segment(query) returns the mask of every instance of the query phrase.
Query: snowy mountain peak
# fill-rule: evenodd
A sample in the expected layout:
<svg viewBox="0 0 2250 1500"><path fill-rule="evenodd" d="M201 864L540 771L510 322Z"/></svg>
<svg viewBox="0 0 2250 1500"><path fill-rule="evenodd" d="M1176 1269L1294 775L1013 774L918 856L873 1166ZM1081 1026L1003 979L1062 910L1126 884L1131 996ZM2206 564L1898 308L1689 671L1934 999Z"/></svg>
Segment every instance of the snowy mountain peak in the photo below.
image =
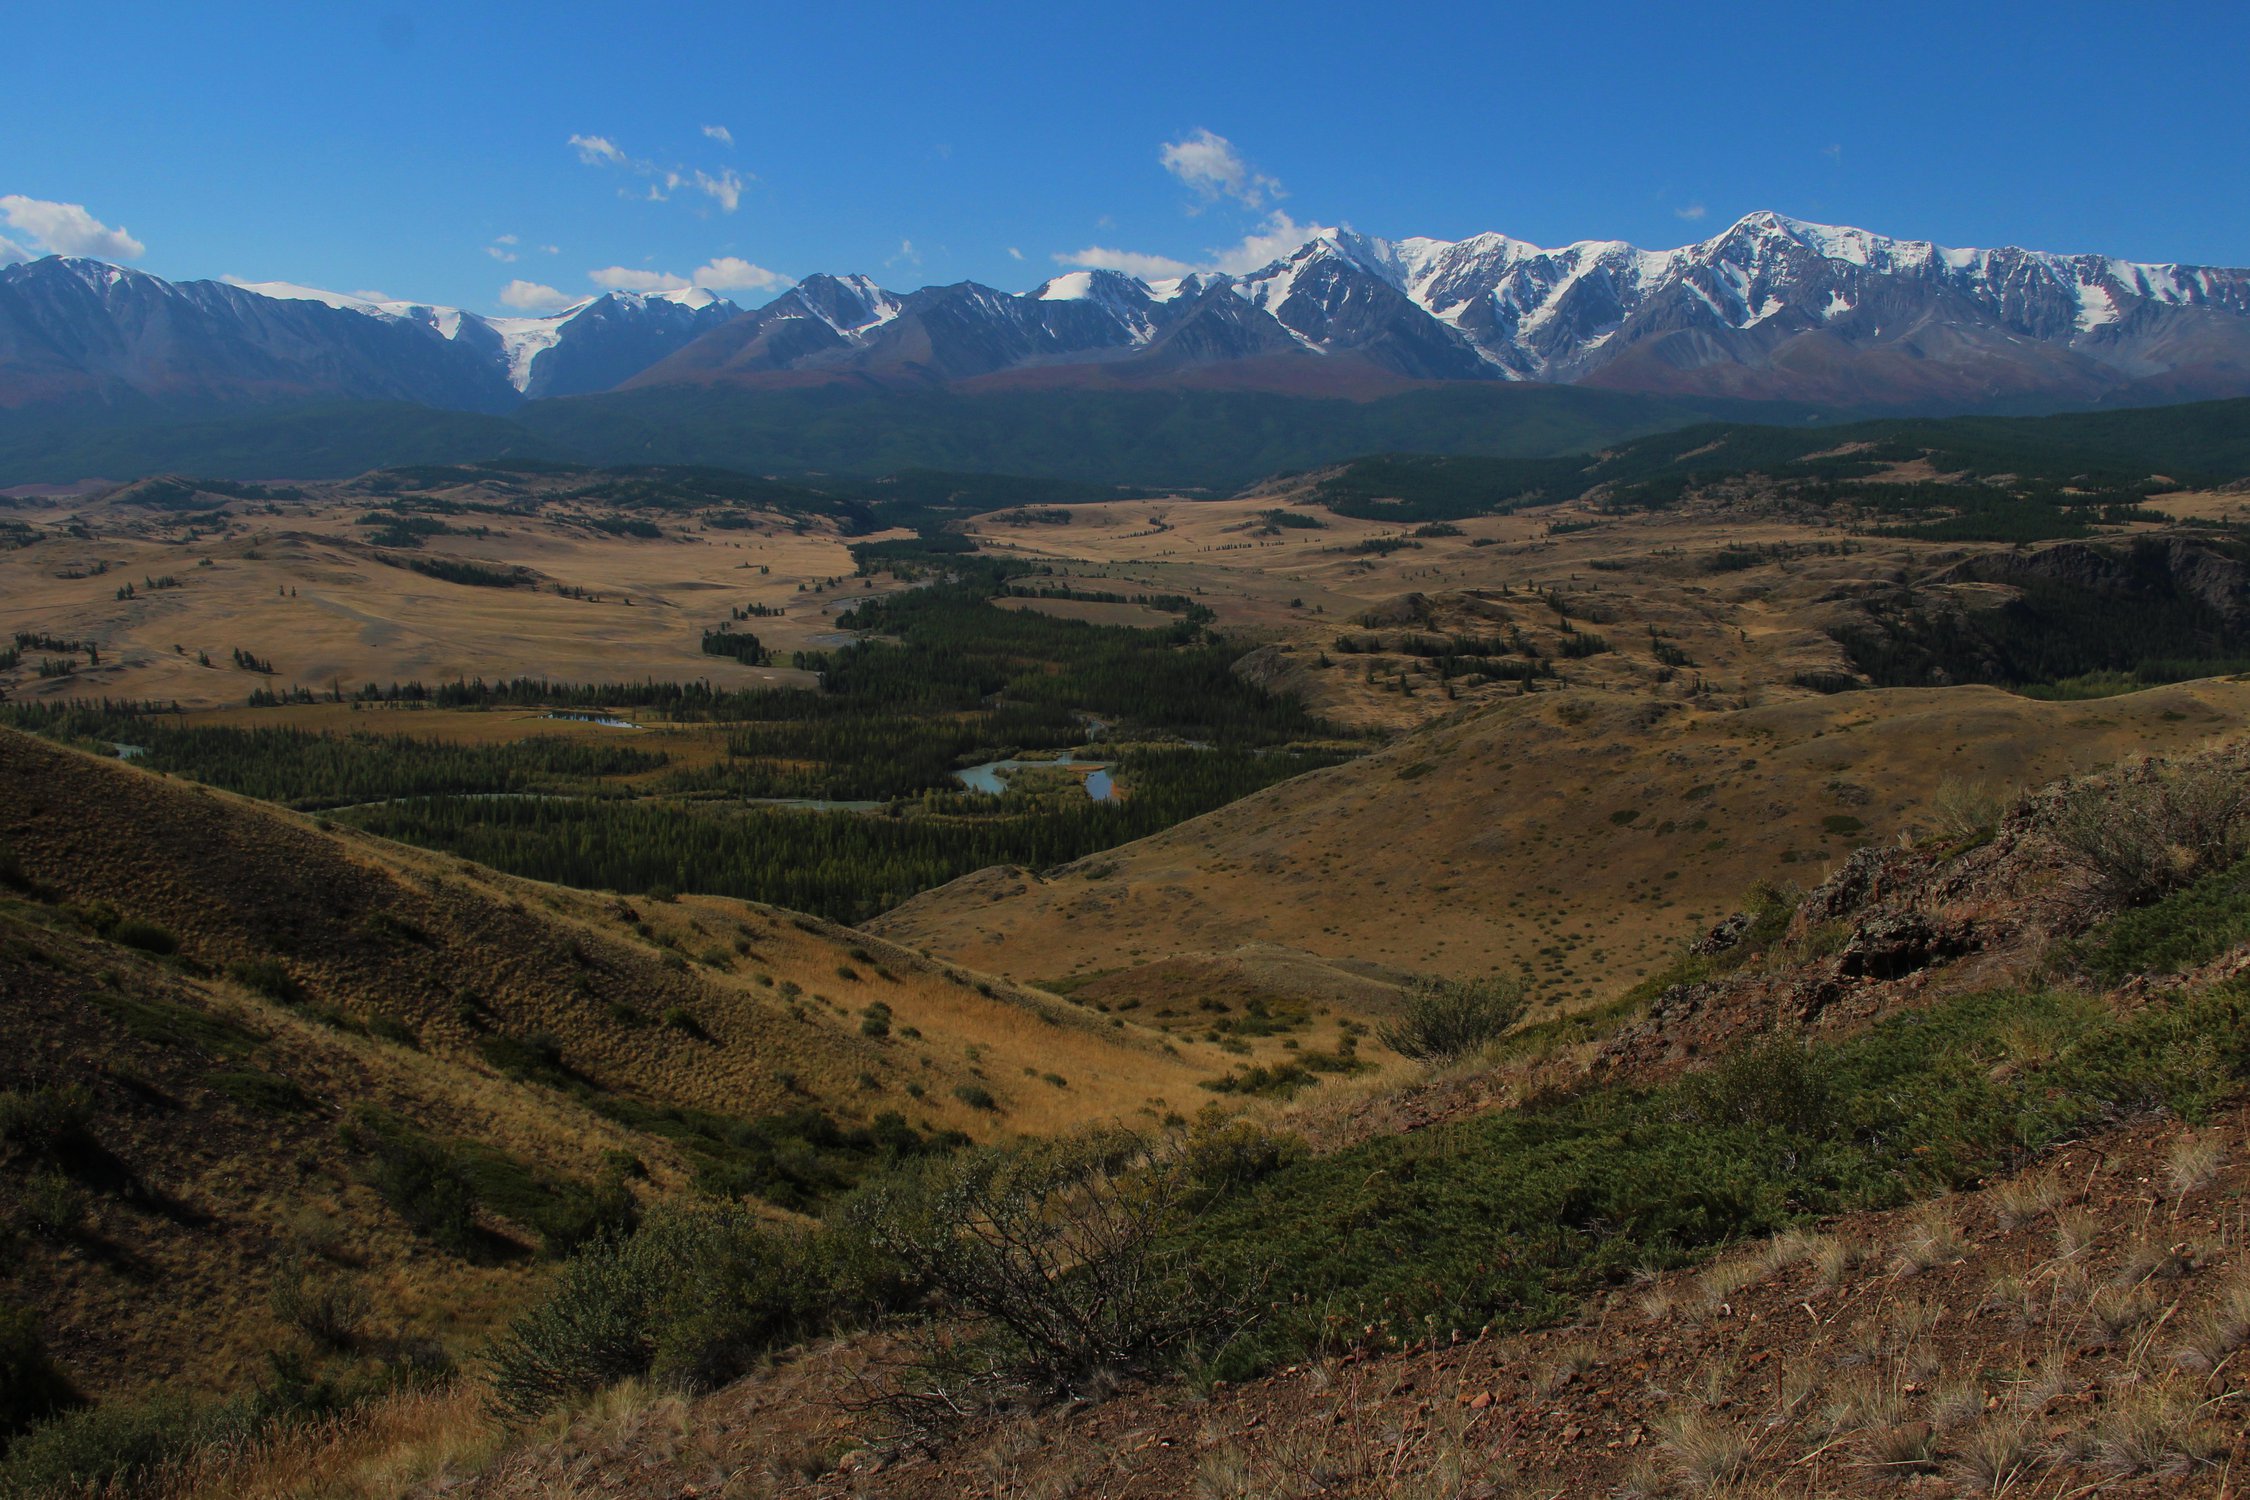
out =
<svg viewBox="0 0 2250 1500"><path fill-rule="evenodd" d="M589 362L570 353L574 346L600 344L613 350L656 342L646 361L652 363L740 309L701 286L653 292L612 291L586 298L547 314L494 318L452 307L383 297L377 293L341 293L284 281L251 282L229 277L226 285L274 300L312 302L391 323L418 326L471 352L519 395L573 394L595 386L550 373L558 358L564 365ZM617 355L591 360L606 375ZM637 372L628 368L617 380Z"/></svg>

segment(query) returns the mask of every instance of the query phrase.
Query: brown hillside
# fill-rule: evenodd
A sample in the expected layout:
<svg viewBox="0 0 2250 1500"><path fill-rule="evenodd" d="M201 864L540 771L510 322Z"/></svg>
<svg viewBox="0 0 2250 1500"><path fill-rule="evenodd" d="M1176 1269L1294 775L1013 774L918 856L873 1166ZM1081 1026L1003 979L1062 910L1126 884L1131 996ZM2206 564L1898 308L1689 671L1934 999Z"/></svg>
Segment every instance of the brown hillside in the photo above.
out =
<svg viewBox="0 0 2250 1500"><path fill-rule="evenodd" d="M1910 828L1948 781L2004 788L2036 784L2141 751L2160 753L2200 744L2250 715L2250 684L2216 678L2091 702L2046 703L1980 687L1839 694L1715 712L1685 701L1577 691L1509 700L1404 738L1370 757L1293 780L1138 843L1051 872L983 871L921 896L870 924L871 930L961 962L1047 983L1096 972L1113 994L1130 986L1119 974L1182 952L1224 955L1247 943L1292 950L1326 962L1458 975L1528 970L1546 1001L1564 1008L1596 1002L1629 986L1760 878L1792 876L1809 886L1856 845Z"/></svg>
<svg viewBox="0 0 2250 1500"><path fill-rule="evenodd" d="M31 1231L13 1287L0 1269L0 1296L39 1309L65 1370L91 1393L173 1381L238 1389L279 1336L267 1292L284 1265L336 1252L383 1326L467 1348L542 1277L540 1216L487 1202L480 1254L434 1252L361 1179L364 1160L338 1132L368 1105L424 1135L502 1158L512 1176L581 1196L631 1161L640 1198L684 1191L703 1163L649 1112L700 1110L722 1137L742 1123L821 1112L847 1128L893 1111L923 1132L958 1130L981 1138L1194 1108L1196 1079L1222 1072L1222 1054L925 959L887 943L772 909L713 899L634 903L537 885L340 831L255 803L0 730L0 1012L6 1022L0 1093L82 1096L93 1153L60 1180L30 1164L0 1172L0 1219ZM864 1012L888 1005L889 1035L866 1034Z"/></svg>

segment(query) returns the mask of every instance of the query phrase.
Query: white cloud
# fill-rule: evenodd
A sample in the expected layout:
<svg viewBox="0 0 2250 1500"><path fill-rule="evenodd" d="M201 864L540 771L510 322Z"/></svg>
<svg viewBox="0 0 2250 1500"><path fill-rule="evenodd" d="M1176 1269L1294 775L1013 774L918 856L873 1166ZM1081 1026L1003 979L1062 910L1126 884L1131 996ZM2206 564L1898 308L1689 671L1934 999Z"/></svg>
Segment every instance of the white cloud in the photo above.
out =
<svg viewBox="0 0 2250 1500"><path fill-rule="evenodd" d="M898 251L884 262L886 267L894 267L902 265L918 267L922 264L923 257L914 245L911 239L902 238Z"/></svg>
<svg viewBox="0 0 2250 1500"><path fill-rule="evenodd" d="M701 132L705 137L718 141L731 148L735 142L730 130L725 125L704 125Z"/></svg>
<svg viewBox="0 0 2250 1500"><path fill-rule="evenodd" d="M714 291L745 290L767 290L789 285L787 277L738 257L716 257L693 273L690 279L695 286Z"/></svg>
<svg viewBox="0 0 2250 1500"><path fill-rule="evenodd" d="M625 152L611 141L602 136L573 134L568 139L568 144L576 148L581 160L588 165L625 165L629 160Z"/></svg>
<svg viewBox="0 0 2250 1500"><path fill-rule="evenodd" d="M560 252L559 246L554 244L547 244L540 247L542 253L550 255L558 255Z"/></svg>
<svg viewBox="0 0 2250 1500"><path fill-rule="evenodd" d="M1006 252L1010 258L1019 262L1025 259L1023 252L1018 248L1014 246L1008 246Z"/></svg>
<svg viewBox="0 0 2250 1500"><path fill-rule="evenodd" d="M495 243L505 246L516 246L519 242L519 237L513 234L504 234L496 237Z"/></svg>
<svg viewBox="0 0 2250 1500"><path fill-rule="evenodd" d="M1147 280L1169 279L1204 270L1237 274L1257 270L1291 253L1316 236L1330 231L1320 226L1300 223L1276 209L1240 242L1232 246L1211 248L1204 263L1193 264L1166 256L1099 246L1053 256L1060 265L1115 270Z"/></svg>
<svg viewBox="0 0 2250 1500"><path fill-rule="evenodd" d="M612 266L588 272L589 279L597 285L610 289L643 292L656 292L685 290L693 284L688 278L657 271Z"/></svg>
<svg viewBox="0 0 2250 1500"><path fill-rule="evenodd" d="M1064 266L1118 271L1147 280L1161 280L1187 275L1196 268L1184 262L1162 256L1100 246L1090 246L1078 251L1054 254L1053 260Z"/></svg>
<svg viewBox="0 0 2250 1500"><path fill-rule="evenodd" d="M1275 209L1258 229L1251 232L1235 246L1211 250L1212 269L1238 274L1258 269L1289 254L1316 236L1330 231L1320 226L1298 223L1285 213Z"/></svg>
<svg viewBox="0 0 2250 1500"><path fill-rule="evenodd" d="M1162 144L1159 156L1160 164L1207 203L1224 196L1252 209L1263 207L1268 199L1286 196L1278 179L1254 170L1229 140L1201 127L1182 140Z"/></svg>
<svg viewBox="0 0 2250 1500"><path fill-rule="evenodd" d="M1707 207L1699 201L1673 210L1675 218L1687 221L1695 221L1703 219L1707 213Z"/></svg>
<svg viewBox="0 0 2250 1500"><path fill-rule="evenodd" d="M82 205L35 199L21 195L0 195L0 219L29 237L31 244L48 252L110 260L132 260L145 253L145 245L122 228L111 228L93 217Z"/></svg>
<svg viewBox="0 0 2250 1500"><path fill-rule="evenodd" d="M499 300L504 306L521 311L536 313L554 312L568 306L577 300L555 288L526 280L511 280L499 293Z"/></svg>
<svg viewBox="0 0 2250 1500"><path fill-rule="evenodd" d="M698 168L664 167L652 160L632 156L606 137L571 135L568 143L577 149L582 163L599 167L616 167L651 180L642 198L650 202L666 202L680 189L692 189L713 199L724 212L733 213L750 178L730 167L713 174ZM704 127L704 134L724 138L731 147L732 139L723 127ZM623 188L618 189L621 197L633 197Z"/></svg>
<svg viewBox="0 0 2250 1500"><path fill-rule="evenodd" d="M33 253L27 248L3 236L0 236L0 266L34 259Z"/></svg>
<svg viewBox="0 0 2250 1500"><path fill-rule="evenodd" d="M489 256L497 261L504 263L513 263L519 258L514 251L505 248L505 243L495 243L484 247L484 252Z"/></svg>
<svg viewBox="0 0 2250 1500"><path fill-rule="evenodd" d="M729 213L736 211L745 182L744 178L732 169L723 169L716 177L698 170L691 173L688 180L690 185L714 199L723 211Z"/></svg>

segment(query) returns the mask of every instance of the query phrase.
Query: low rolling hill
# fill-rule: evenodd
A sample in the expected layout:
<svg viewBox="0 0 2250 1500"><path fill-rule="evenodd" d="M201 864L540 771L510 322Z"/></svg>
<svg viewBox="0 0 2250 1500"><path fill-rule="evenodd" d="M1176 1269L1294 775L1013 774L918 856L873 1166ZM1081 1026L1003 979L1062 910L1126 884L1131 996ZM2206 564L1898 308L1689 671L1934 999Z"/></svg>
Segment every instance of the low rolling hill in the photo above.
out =
<svg viewBox="0 0 2250 1500"><path fill-rule="evenodd" d="M747 1198L776 1214L810 1210L878 1163L950 1143L1191 1108L1222 1059L1131 1025L802 916L721 899L625 900L523 882L0 730L0 983L10 1018L0 1088L7 1105L0 1200L12 1247L0 1265L0 1298L40 1310L44 1336L72 1384L90 1396L152 1386L239 1387L302 1307L283 1286L345 1284L370 1336L463 1348L542 1280L538 1263L649 1202L692 1191Z"/></svg>

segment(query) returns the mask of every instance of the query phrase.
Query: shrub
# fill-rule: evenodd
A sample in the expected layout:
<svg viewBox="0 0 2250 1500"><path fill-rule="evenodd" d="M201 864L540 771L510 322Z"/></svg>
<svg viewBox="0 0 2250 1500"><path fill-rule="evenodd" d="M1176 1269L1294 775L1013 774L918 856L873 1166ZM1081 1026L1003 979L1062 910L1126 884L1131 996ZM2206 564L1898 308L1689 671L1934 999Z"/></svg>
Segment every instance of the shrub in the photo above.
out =
<svg viewBox="0 0 2250 1500"><path fill-rule="evenodd" d="M965 1083L955 1087L953 1091L954 1097L970 1108L985 1111L998 1111L998 1103L990 1090L981 1085L970 1083Z"/></svg>
<svg viewBox="0 0 2250 1500"><path fill-rule="evenodd" d="M2134 975L2174 973L2194 966L2250 939L2250 861L2239 861L2139 909L2122 912L2055 950L2055 956L2107 987Z"/></svg>
<svg viewBox="0 0 2250 1500"><path fill-rule="evenodd" d="M298 1262L285 1263L277 1273L269 1293L269 1304L277 1321L301 1333L320 1348L337 1352L351 1347L370 1310L369 1296L356 1280L339 1275L320 1273Z"/></svg>
<svg viewBox="0 0 2250 1500"><path fill-rule="evenodd" d="M0 1496L30 1500L84 1492L131 1494L134 1480L174 1458L202 1445L247 1436L255 1424L254 1410L244 1401L200 1406L182 1395L162 1395L141 1401L120 1400L66 1413L27 1431L10 1446L0 1468Z"/></svg>
<svg viewBox="0 0 2250 1500"><path fill-rule="evenodd" d="M122 918L106 934L115 942L155 955L170 955L177 952L179 945L176 936L161 925L135 918Z"/></svg>
<svg viewBox="0 0 2250 1500"><path fill-rule="evenodd" d="M0 1447L9 1438L45 1418L78 1404L81 1399L53 1362L34 1316L22 1309L0 1305Z"/></svg>
<svg viewBox="0 0 2250 1500"><path fill-rule="evenodd" d="M1786 1130L1805 1137L1818 1137L1837 1127L1835 1093L1823 1062L1799 1042L1778 1038L1754 1043L1730 1052L1713 1065L1680 1080L1677 1111L1682 1121L1706 1127L1746 1126Z"/></svg>
<svg viewBox="0 0 2250 1500"><path fill-rule="evenodd" d="M0 1146L7 1147L9 1155L51 1162L91 1143L92 1098L81 1084L60 1084L31 1089L0 1091Z"/></svg>
<svg viewBox="0 0 2250 1500"><path fill-rule="evenodd" d="M245 986L282 1004L297 1004L304 999L303 991L283 964L273 957L232 962L228 967L229 976Z"/></svg>
<svg viewBox="0 0 2250 1500"><path fill-rule="evenodd" d="M2055 839L2097 903L2113 909L2139 905L2238 861L2250 843L2250 779L2223 768L2204 766L2165 769L2146 764L2108 783L2083 786L2068 797L2054 827Z"/></svg>
<svg viewBox="0 0 2250 1500"><path fill-rule="evenodd" d="M610 1235L591 1242L569 1260L548 1299L515 1321L487 1352L496 1399L508 1411L527 1417L630 1377L652 1376L664 1384L705 1389L738 1376L766 1351L818 1331L861 1308L898 1300L899 1292L841 1237L762 1223L737 1205L665 1210L628 1235Z"/></svg>
<svg viewBox="0 0 2250 1500"><path fill-rule="evenodd" d="M420 1044L419 1035L412 1027L394 1017L378 1015L369 1021L368 1028L370 1034L384 1041L410 1049L418 1049Z"/></svg>
<svg viewBox="0 0 2250 1500"><path fill-rule="evenodd" d="M480 1201L460 1162L439 1144L400 1129L373 1110L359 1109L341 1130L346 1147L366 1152L363 1179L417 1232L444 1248L464 1256L478 1247L475 1220Z"/></svg>
<svg viewBox="0 0 2250 1500"><path fill-rule="evenodd" d="M1086 1391L1117 1375L1152 1369L1224 1320L1228 1308L1176 1232L1187 1217L1193 1183L1179 1152L1124 1130L1112 1129L930 1161L869 1186L845 1204L844 1221L903 1269L907 1281L928 1286L980 1320L984 1336L930 1373L941 1381L1058 1397Z"/></svg>
<svg viewBox="0 0 2250 1500"><path fill-rule="evenodd" d="M1934 833L1943 843L1953 846L1970 846L1987 841L1992 835L2004 810L2004 800L1983 783L1948 777L1940 781L1928 809Z"/></svg>
<svg viewBox="0 0 2250 1500"><path fill-rule="evenodd" d="M18 1203L15 1218L20 1228L45 1240L57 1243L77 1238L86 1228L92 1212L91 1198L86 1190L61 1171L47 1166L31 1175L25 1184Z"/></svg>
<svg viewBox="0 0 2250 1500"><path fill-rule="evenodd" d="M214 1090L246 1107L270 1114L289 1114L303 1111L310 1107L310 1100L293 1081L255 1069L244 1069L215 1073L207 1081Z"/></svg>
<svg viewBox="0 0 2250 1500"><path fill-rule="evenodd" d="M1523 1015L1527 1004L1527 986L1519 979L1455 980L1418 980L1408 989L1402 1014L1395 1023L1377 1029L1382 1042L1404 1056L1425 1061L1443 1061L1460 1057L1500 1037Z"/></svg>
<svg viewBox="0 0 2250 1500"><path fill-rule="evenodd" d="M1190 1208L1199 1208L1248 1189L1308 1154L1303 1138L1242 1119L1220 1121L1205 1119L1187 1133L1180 1163L1189 1190Z"/></svg>

